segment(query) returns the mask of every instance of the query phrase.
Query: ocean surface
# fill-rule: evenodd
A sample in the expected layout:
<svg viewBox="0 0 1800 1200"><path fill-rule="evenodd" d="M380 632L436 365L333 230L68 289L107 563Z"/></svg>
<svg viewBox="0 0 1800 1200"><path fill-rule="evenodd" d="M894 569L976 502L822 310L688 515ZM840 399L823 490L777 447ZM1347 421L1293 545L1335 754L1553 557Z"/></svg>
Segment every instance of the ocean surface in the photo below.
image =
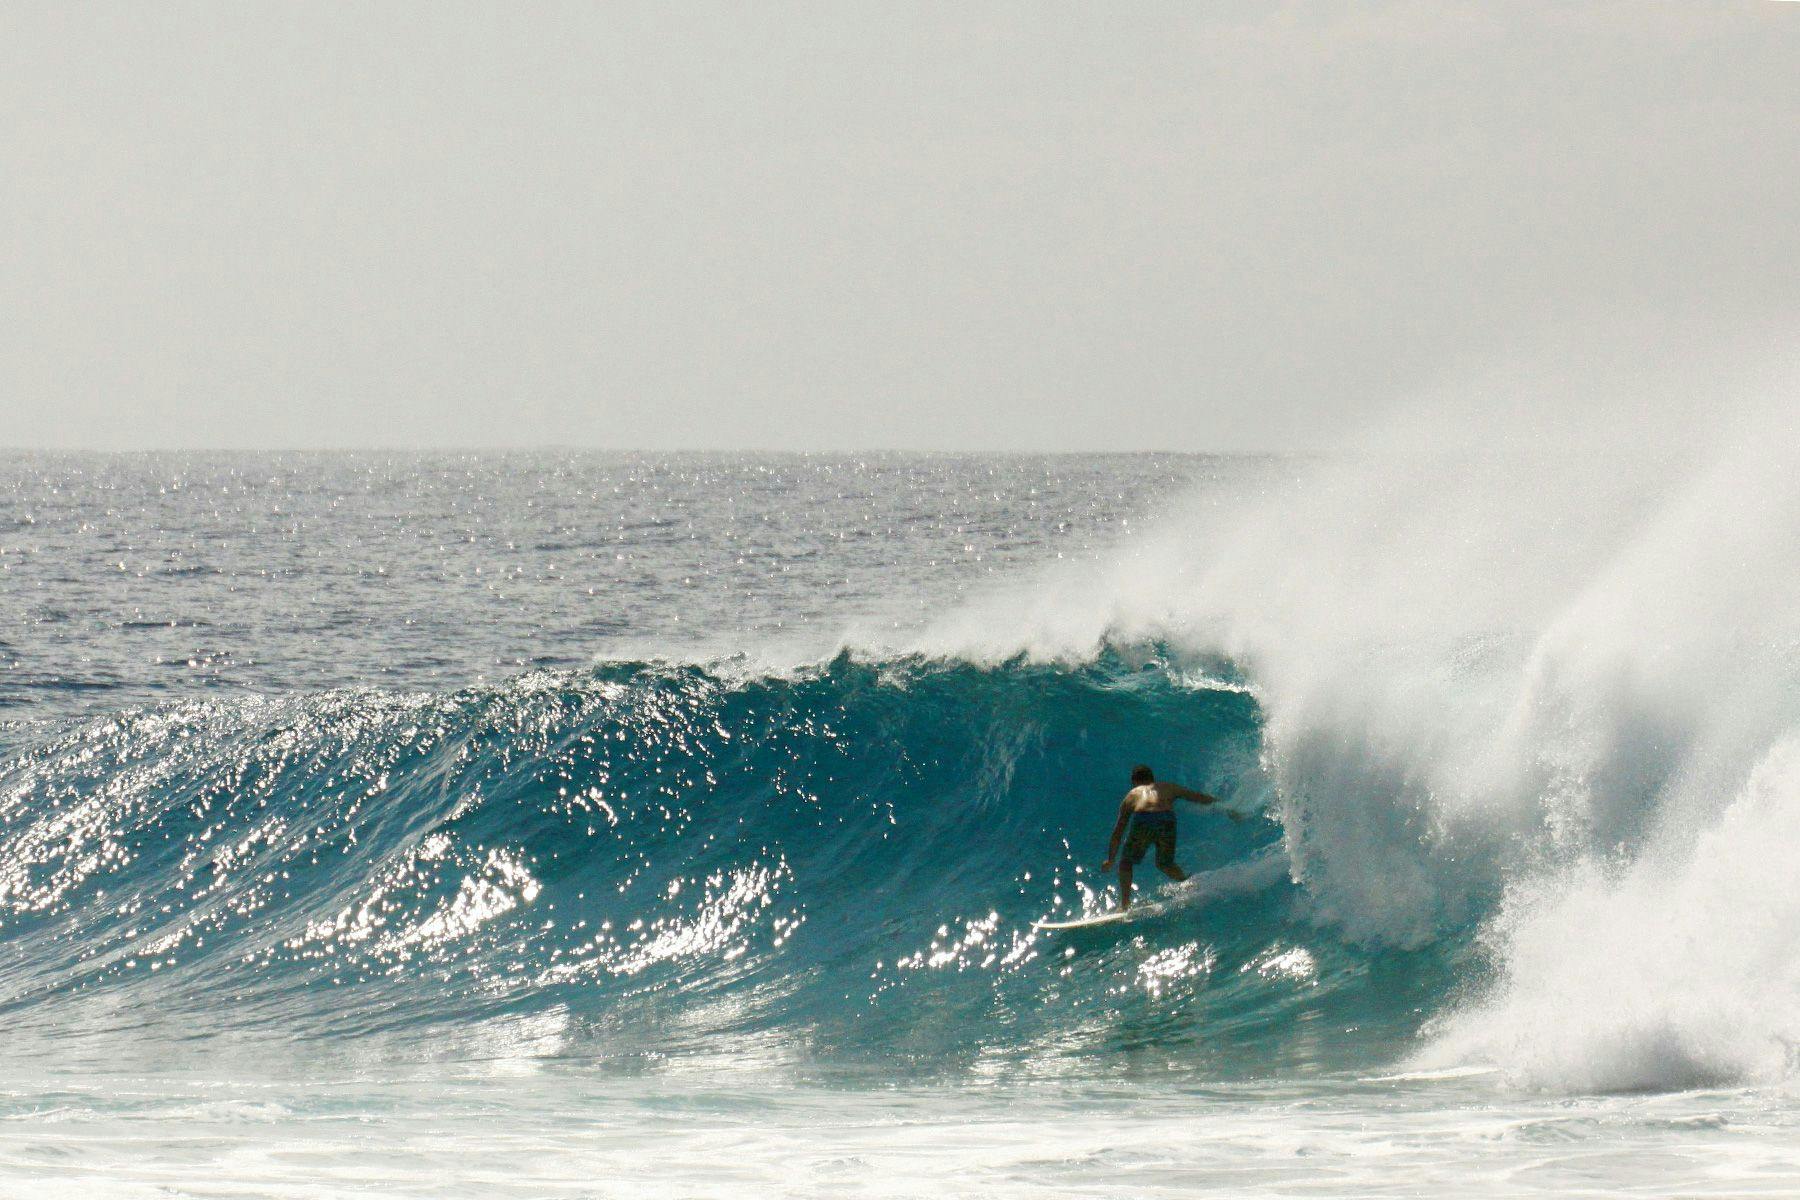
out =
<svg viewBox="0 0 1800 1200"><path fill-rule="evenodd" d="M1800 600L1800 481L1779 439L1743 437L1669 456L1363 455L1316 459L1199 456L206 454L0 455L0 1195L100 1197L416 1197L1786 1195L1800 1191ZM1225 801L1182 811L1179 858L1193 879L1152 892L1160 911L1095 931L1045 935L1031 925L1110 907L1100 860L1133 763Z"/></svg>

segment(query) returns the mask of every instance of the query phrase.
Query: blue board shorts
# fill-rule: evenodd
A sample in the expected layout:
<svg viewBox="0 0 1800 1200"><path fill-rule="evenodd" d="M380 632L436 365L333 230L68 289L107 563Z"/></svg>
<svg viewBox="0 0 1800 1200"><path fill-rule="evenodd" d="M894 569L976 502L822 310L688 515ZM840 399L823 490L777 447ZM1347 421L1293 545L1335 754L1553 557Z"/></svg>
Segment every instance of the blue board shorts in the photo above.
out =
<svg viewBox="0 0 1800 1200"><path fill-rule="evenodd" d="M1155 847L1157 866L1162 867L1173 865L1176 841L1176 820L1173 812L1140 812L1133 814L1123 856L1123 862L1133 865L1141 862L1150 848Z"/></svg>

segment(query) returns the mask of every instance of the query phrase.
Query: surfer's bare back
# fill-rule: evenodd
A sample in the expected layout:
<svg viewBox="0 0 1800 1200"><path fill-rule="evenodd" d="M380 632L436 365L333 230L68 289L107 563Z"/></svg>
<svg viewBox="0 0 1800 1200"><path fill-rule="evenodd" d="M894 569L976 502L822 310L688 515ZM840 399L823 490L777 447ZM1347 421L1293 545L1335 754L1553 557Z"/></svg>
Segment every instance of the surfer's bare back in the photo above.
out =
<svg viewBox="0 0 1800 1200"><path fill-rule="evenodd" d="M1155 866L1177 882L1187 878L1186 872L1175 862L1176 824L1173 802L1180 799L1203 805L1218 803L1218 797L1175 784L1156 781L1151 768L1139 764L1132 769L1130 779L1133 786L1121 803L1118 818L1110 838L1107 858L1102 869L1110 871L1117 861L1120 890L1120 911L1126 911L1131 905L1133 868L1153 845L1156 851ZM1120 860L1121 839L1124 843L1124 858Z"/></svg>

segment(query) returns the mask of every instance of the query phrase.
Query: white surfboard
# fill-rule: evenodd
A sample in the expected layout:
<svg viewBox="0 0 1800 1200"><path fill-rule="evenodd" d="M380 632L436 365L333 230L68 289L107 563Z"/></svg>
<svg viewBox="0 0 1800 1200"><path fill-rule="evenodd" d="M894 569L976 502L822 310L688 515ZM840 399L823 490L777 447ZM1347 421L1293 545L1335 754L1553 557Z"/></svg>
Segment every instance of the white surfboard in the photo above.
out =
<svg viewBox="0 0 1800 1200"><path fill-rule="evenodd" d="M1193 889L1198 881L1198 877L1191 877L1184 882L1164 885L1154 892L1160 898L1140 900L1125 912L1115 910L1065 921L1033 921L1031 929L1048 932L1083 929L1120 923L1157 915L1169 909L1172 903Z"/></svg>
<svg viewBox="0 0 1800 1200"><path fill-rule="evenodd" d="M1124 922L1137 915L1135 910L1121 912L1115 911L1068 921L1043 921L1033 922L1031 928L1041 931L1057 931L1082 929Z"/></svg>

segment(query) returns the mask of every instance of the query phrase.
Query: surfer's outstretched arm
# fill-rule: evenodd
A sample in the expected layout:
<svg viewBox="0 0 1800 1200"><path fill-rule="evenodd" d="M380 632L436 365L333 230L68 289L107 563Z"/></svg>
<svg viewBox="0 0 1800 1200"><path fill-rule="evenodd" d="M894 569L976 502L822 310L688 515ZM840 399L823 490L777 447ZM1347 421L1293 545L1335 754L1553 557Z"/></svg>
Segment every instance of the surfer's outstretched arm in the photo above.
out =
<svg viewBox="0 0 1800 1200"><path fill-rule="evenodd" d="M1201 805L1223 804L1217 796L1172 784L1173 791L1177 798L1188 800ZM1232 822L1242 822L1245 818L1246 814L1236 809L1221 809Z"/></svg>

